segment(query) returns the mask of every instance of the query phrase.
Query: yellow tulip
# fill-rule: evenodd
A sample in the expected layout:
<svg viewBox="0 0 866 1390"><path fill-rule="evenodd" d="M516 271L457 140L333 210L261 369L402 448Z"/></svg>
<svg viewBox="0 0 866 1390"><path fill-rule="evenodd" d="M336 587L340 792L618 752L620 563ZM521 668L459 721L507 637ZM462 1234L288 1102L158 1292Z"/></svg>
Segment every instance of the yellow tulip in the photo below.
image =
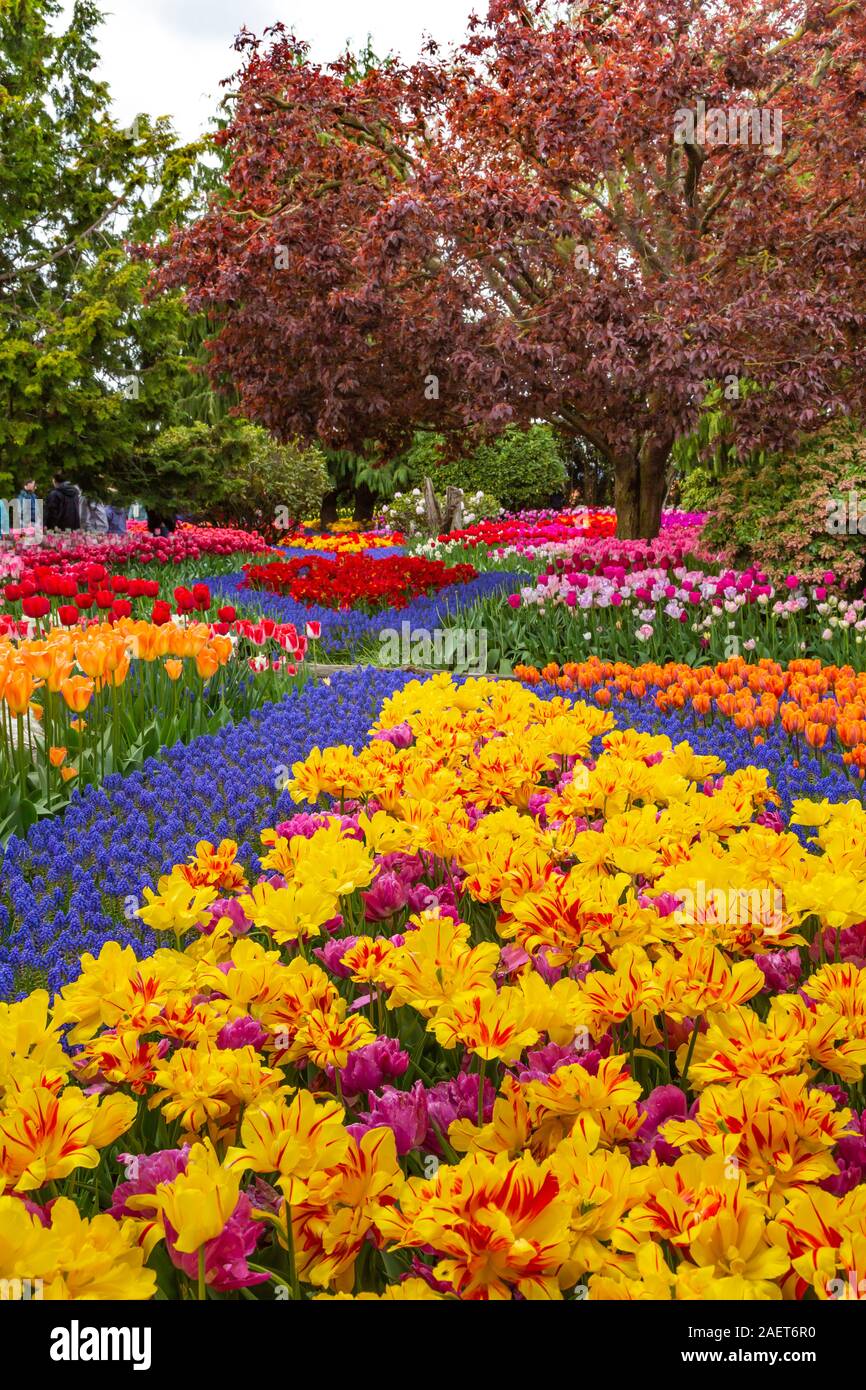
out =
<svg viewBox="0 0 866 1390"><path fill-rule="evenodd" d="M234 1211L238 1201L241 1172L222 1167L211 1144L206 1142L193 1147L185 1170L171 1184L159 1183L154 1198L155 1204L174 1233L174 1244L181 1253L192 1254L220 1234Z"/></svg>

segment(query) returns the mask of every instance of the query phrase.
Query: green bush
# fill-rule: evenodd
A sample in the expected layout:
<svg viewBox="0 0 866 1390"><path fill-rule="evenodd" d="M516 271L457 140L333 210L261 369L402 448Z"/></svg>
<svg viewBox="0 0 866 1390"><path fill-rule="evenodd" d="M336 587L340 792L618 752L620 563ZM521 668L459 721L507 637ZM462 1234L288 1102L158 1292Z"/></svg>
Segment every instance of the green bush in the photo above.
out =
<svg viewBox="0 0 866 1390"><path fill-rule="evenodd" d="M856 423L846 421L834 423L806 440L792 454L735 466L720 479L702 540L709 546L719 549L729 563L745 564L754 561L777 579L793 573L816 583L830 569L847 585L862 581L866 527L866 434ZM851 494L856 499L863 516L862 531L857 530L858 517L853 520L854 535L848 528Z"/></svg>
<svg viewBox="0 0 866 1390"><path fill-rule="evenodd" d="M497 499L507 511L543 507L566 488L567 474L557 437L548 425L536 425L525 431L512 427L497 438L476 448L466 457L444 463L445 443L441 436L419 435L412 447L397 463L407 468L409 489L422 486L425 476L431 477L438 493L451 485L459 486L469 495L479 491Z"/></svg>
<svg viewBox="0 0 866 1390"><path fill-rule="evenodd" d="M677 492L676 506L681 510L689 512L703 512L711 508L717 500L720 492L720 480L714 472L703 466L694 467L680 482Z"/></svg>
<svg viewBox="0 0 866 1390"><path fill-rule="evenodd" d="M283 530L317 515L329 483L325 457L317 447L278 443L262 429L245 421L226 419L212 426L202 422L165 429L155 438L140 460L140 477L136 479L138 494L144 502L164 510L170 509L225 524Z"/></svg>

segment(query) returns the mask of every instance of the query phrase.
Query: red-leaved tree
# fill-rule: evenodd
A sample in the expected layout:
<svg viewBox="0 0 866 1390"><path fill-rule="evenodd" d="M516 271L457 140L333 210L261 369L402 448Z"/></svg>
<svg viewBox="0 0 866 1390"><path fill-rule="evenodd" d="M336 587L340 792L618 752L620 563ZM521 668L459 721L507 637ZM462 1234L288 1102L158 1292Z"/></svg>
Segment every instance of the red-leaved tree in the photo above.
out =
<svg viewBox="0 0 866 1390"><path fill-rule="evenodd" d="M653 536L658 530L671 447L694 428L710 384L724 387L735 447L780 449L834 413L863 409L866 251L866 9L860 0L580 0L572 6L492 0L486 20L471 20L468 41L447 56L431 45L418 65L376 61L361 73L349 56L325 70L309 62L306 46L278 26L260 39L242 33L234 119L222 137L228 159L226 196L158 253L157 284L186 287L191 307L214 315L222 325L212 344L212 378L234 383L244 413L284 438L297 434L356 449L372 439L395 451L420 427L459 436L541 418L593 442L614 467L620 536Z"/></svg>

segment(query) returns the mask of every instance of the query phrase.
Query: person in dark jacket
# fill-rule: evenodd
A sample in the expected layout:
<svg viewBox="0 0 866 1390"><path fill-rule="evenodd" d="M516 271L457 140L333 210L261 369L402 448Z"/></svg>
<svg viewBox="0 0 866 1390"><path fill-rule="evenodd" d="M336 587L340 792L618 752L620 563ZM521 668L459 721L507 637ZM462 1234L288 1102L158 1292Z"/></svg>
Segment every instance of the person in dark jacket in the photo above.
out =
<svg viewBox="0 0 866 1390"><path fill-rule="evenodd" d="M22 527L36 526L38 514L38 501L35 480L25 480L17 498L18 510L17 517L18 525Z"/></svg>
<svg viewBox="0 0 866 1390"><path fill-rule="evenodd" d="M45 529L68 531L80 529L80 490L74 485L63 479L61 475L55 475L53 487L46 498L44 518Z"/></svg>
<svg viewBox="0 0 866 1390"><path fill-rule="evenodd" d="M177 524L176 515L170 511L165 513L149 507L147 513L147 525L149 533L161 537L166 537L174 533Z"/></svg>

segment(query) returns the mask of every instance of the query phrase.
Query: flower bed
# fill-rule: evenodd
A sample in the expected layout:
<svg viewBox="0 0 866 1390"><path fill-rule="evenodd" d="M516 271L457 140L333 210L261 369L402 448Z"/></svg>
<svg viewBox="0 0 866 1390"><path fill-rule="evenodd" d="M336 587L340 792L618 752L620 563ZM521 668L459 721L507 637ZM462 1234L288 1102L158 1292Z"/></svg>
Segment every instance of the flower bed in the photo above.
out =
<svg viewBox="0 0 866 1390"><path fill-rule="evenodd" d="M87 1296L90 1252L110 1248L114 1297L230 1295L308 1297L776 1299L829 1298L859 1258L866 1162L863 1115L866 815L861 805L795 804L791 829L763 770L726 771L719 760L658 736L614 729L611 711L539 697L516 684L436 680L400 689L385 704L367 745L314 747L291 769L291 801L309 809L275 817L260 850L230 842L218 808L207 820L193 808L186 849L140 911L164 947L145 961L109 942L53 1003L39 990L11 1011L8 1063L27 1082L7 1091L0 1121L4 1166L5 1198L1 1277L14 1277L36 1258L50 1297Z"/></svg>
<svg viewBox="0 0 866 1390"><path fill-rule="evenodd" d="M245 567L247 587L290 597L302 603L346 611L359 610L370 613L386 608L403 609L416 597L433 595L452 585L465 584L478 576L471 565L445 566L440 562L411 557L390 557L375 561L364 555L340 554L334 560L311 556Z"/></svg>
<svg viewBox="0 0 866 1390"><path fill-rule="evenodd" d="M169 621L168 604L165 614L150 623L115 614L112 622L81 624L80 609L71 608L72 625L41 628L35 637L16 630L0 634L0 842L44 816L54 815L68 800L71 782L99 784L110 774L137 765L164 746L217 727L288 690L306 653L307 637L290 624L238 620L234 607L220 608L219 622Z"/></svg>
<svg viewBox="0 0 866 1390"><path fill-rule="evenodd" d="M401 630L404 623L408 623L411 630L433 631L458 618L458 614L482 599L494 594L501 594L521 581L521 576L507 572L482 573L460 586L447 587L431 598L416 598L391 618L386 610L370 613L359 610L342 611L316 604L307 604L262 590L251 590L246 587L244 573L209 577L207 583L215 594L241 608L253 608L277 621L294 623L299 627L313 622L319 625L322 639L317 643L317 653L336 660L350 657L377 662L384 632Z"/></svg>
<svg viewBox="0 0 866 1390"><path fill-rule="evenodd" d="M260 534L229 527L181 526L169 536L161 537L135 530L124 537L85 537L79 532L68 532L61 538L54 533L46 533L36 542L13 541L11 549L4 545L1 555L8 560L16 556L27 569L37 564L62 569L82 563L102 564L110 569L127 568L131 565L180 565L207 557L226 558L245 553L261 554L275 553Z"/></svg>
<svg viewBox="0 0 866 1390"><path fill-rule="evenodd" d="M392 531L372 532L359 532L349 530L330 535L314 534L304 531L291 534L281 542L281 549L305 551L309 550L337 554L357 554L382 550L397 551L403 546L405 537L399 532Z"/></svg>
<svg viewBox="0 0 866 1390"><path fill-rule="evenodd" d="M798 774L801 766L811 766L817 776L829 776L832 784L819 794L839 798L847 791L838 774L845 773L854 781L854 791L863 794L856 784L866 779L866 676L847 667L823 666L818 660L797 660L784 667L768 659L750 666L740 657L713 666L694 668L678 663L632 665L592 659L584 663L549 664L542 669L519 665L513 674L529 686L576 693L606 708L624 707L624 716L641 729L656 728L674 737L678 727L703 748L710 748L723 730L733 728L741 745L745 738L753 745L762 764L772 766L777 787L786 767Z"/></svg>
<svg viewBox="0 0 866 1390"><path fill-rule="evenodd" d="M828 572L823 586L805 586L793 575L779 591L759 569L718 574L679 566L670 569L605 565L595 570L552 566L502 601L488 601L456 619L457 623L486 628L497 658L524 665L576 662L595 654L612 660L633 661L638 652L651 661L720 661L736 653L785 661L808 655L829 662L859 664L866 626L866 599L846 596L835 588L835 576Z"/></svg>
<svg viewBox="0 0 866 1390"><path fill-rule="evenodd" d="M658 546L660 555L679 549L681 555L699 552L703 514L668 512L662 517L662 532L655 542L616 540L616 516L614 510L581 508L574 511L529 511L495 520L482 521L464 529L445 534L418 547L417 553L437 558L452 558L456 555L471 556L476 564L496 563L517 557L530 560L542 556L590 554L599 560L606 556L638 556Z"/></svg>
<svg viewBox="0 0 866 1390"><path fill-rule="evenodd" d="M125 776L108 775L103 785L74 791L68 807L53 820L33 825L22 838L14 837L0 854L0 999L11 997L38 982L54 991L76 974L81 951L99 951L108 940L133 945L139 955L153 947L155 938L129 910L141 904L143 889L193 850L204 826L220 838L230 836L240 844L245 860L254 864L260 829L271 822L283 797L279 784L292 763L335 736L360 746L383 699L409 677L363 669L334 675L326 685L308 685L210 734L168 747Z"/></svg>

